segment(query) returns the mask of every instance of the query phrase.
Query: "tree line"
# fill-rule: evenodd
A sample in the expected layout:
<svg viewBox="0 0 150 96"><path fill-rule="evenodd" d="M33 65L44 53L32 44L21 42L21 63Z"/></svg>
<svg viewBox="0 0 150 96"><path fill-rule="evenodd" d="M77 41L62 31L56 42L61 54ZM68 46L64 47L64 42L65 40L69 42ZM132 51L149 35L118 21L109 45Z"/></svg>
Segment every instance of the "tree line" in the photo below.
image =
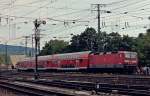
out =
<svg viewBox="0 0 150 96"><path fill-rule="evenodd" d="M97 33L95 29L91 27L87 28L86 27L85 31L78 35L73 35L73 36L70 41L70 43L68 42L62 41L64 40L60 40L54 39L56 40L51 40L45 44L45 45L42 50L41 49L40 55L48 55L61 53L78 52L83 51L87 51L89 50L95 52L106 52L123 50L126 51L134 51L138 53L139 60L139 64L143 66L147 65L150 66L150 29L148 29L146 33L140 33L138 37L131 37L127 35L123 35L122 37L119 33L111 32L113 33L100 32L102 33Z"/></svg>

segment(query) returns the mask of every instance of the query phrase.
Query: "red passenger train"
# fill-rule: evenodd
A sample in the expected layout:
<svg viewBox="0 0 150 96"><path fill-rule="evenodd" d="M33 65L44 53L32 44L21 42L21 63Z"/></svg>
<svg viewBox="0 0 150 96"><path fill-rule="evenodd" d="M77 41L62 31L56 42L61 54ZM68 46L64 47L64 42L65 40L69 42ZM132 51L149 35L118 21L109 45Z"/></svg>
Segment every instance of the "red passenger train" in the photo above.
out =
<svg viewBox="0 0 150 96"><path fill-rule="evenodd" d="M135 71L138 64L137 52L123 51L114 52L98 53L93 53L89 51L84 51L86 52L67 53L63 54L59 54L43 56L39 56L38 59L38 70L43 70L60 71L72 71L97 72L130 72L130 73ZM27 58L22 61L21 61L16 64L16 68L19 70L31 70L35 69L35 58L33 57L31 58Z"/></svg>

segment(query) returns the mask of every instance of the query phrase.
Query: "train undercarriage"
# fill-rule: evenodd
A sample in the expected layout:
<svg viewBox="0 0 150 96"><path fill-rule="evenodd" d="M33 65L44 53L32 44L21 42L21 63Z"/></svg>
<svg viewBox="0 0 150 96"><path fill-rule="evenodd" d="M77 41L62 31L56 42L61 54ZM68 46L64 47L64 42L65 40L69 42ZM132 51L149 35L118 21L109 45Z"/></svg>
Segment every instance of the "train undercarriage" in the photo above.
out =
<svg viewBox="0 0 150 96"><path fill-rule="evenodd" d="M137 69L136 66L125 66L122 68L59 68L55 69L47 68L38 68L38 71L43 72L75 72L90 73L109 73L124 74L136 74L137 73ZM19 71L21 71L34 72L35 68L24 68L20 69L16 69Z"/></svg>

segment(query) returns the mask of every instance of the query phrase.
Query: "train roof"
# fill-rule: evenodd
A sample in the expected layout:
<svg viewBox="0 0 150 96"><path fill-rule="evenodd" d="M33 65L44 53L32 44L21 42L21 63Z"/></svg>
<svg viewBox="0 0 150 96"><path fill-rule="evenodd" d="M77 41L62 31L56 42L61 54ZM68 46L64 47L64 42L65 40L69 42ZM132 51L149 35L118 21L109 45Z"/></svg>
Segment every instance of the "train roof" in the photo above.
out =
<svg viewBox="0 0 150 96"><path fill-rule="evenodd" d="M92 51L86 51L82 52L70 53L59 54L55 54L54 57L60 59L71 58L69 59L74 58L87 58L88 56L91 52Z"/></svg>
<svg viewBox="0 0 150 96"><path fill-rule="evenodd" d="M119 53L132 53L137 54L137 52L127 51L119 51Z"/></svg>
<svg viewBox="0 0 150 96"><path fill-rule="evenodd" d="M86 51L82 52L77 52L71 53L57 54L50 55L42 56L38 56L38 60L42 60L55 59L87 59L89 54L92 52L90 51ZM29 57L31 58L26 58L22 61L30 61L35 60L35 57Z"/></svg>

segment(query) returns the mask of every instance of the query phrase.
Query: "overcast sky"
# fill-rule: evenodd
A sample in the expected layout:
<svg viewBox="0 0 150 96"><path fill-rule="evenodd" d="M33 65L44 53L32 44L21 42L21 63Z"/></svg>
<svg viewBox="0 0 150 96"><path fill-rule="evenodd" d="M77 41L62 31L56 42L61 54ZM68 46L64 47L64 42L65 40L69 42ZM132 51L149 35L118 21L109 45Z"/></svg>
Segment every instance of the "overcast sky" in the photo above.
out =
<svg viewBox="0 0 150 96"><path fill-rule="evenodd" d="M69 40L71 36L70 35L71 33L75 34L79 34L84 31L86 27L94 27L97 31L97 12L91 10L96 10L96 6L91 5L94 4L106 4L105 6L101 7L101 10L111 11L111 13L106 13L103 11L101 11L101 25L102 31L105 31L109 33L112 32L117 32L122 35L125 34L136 37L140 33L144 33L147 28L149 28L149 25L150 21L148 20L150 9L150 0L0 0L0 38L2 42L1 41L2 44L5 39L9 41L10 39L9 44L17 45L21 45L25 41L20 37L23 36L27 36L31 34L33 34L34 30L33 21L37 18L41 20L46 20L47 24L40 27L42 35L43 34L45 34L41 40L42 44L48 40L52 39L54 37L59 37L59 39ZM12 39L16 39L17 40L12 40Z"/></svg>

